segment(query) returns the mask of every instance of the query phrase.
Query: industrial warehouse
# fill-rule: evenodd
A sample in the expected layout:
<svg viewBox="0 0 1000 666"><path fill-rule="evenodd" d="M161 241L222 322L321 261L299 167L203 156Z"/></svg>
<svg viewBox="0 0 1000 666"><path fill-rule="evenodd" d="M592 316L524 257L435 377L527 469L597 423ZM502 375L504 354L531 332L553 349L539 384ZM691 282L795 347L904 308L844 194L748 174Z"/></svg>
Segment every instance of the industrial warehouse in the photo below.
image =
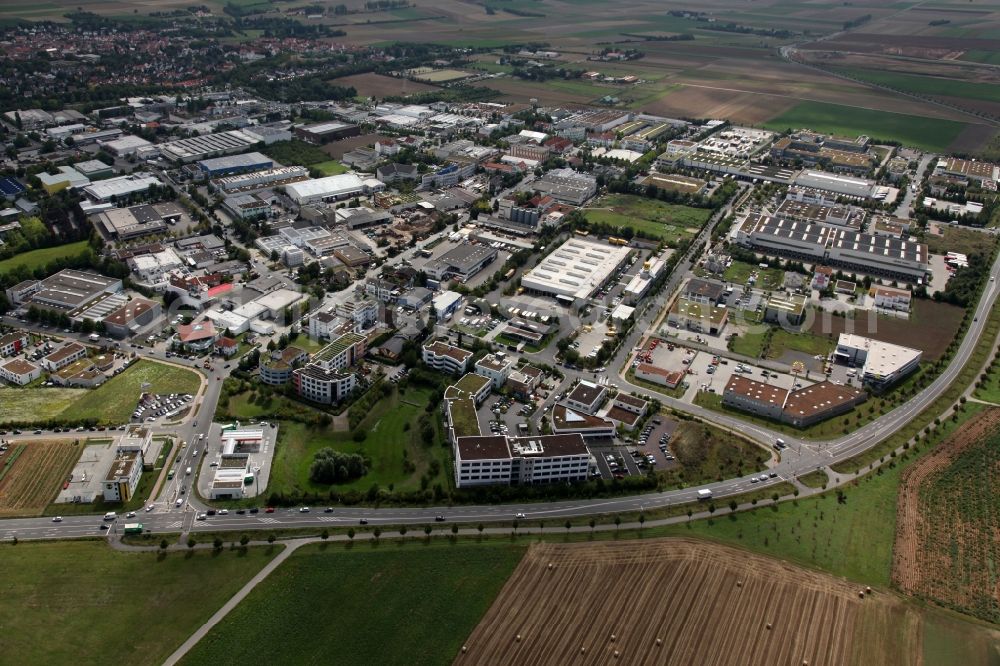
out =
<svg viewBox="0 0 1000 666"><path fill-rule="evenodd" d="M929 268L928 250L925 244L893 237L862 233L849 229L777 218L769 215L755 214L746 218L737 234L737 240L740 244L762 252L811 261L918 283L926 278Z"/></svg>
<svg viewBox="0 0 1000 666"><path fill-rule="evenodd" d="M579 238L570 238L523 276L521 284L525 289L540 294L553 296L562 302L573 304L588 298L608 281L610 277L627 259L631 251L628 247L614 246Z"/></svg>

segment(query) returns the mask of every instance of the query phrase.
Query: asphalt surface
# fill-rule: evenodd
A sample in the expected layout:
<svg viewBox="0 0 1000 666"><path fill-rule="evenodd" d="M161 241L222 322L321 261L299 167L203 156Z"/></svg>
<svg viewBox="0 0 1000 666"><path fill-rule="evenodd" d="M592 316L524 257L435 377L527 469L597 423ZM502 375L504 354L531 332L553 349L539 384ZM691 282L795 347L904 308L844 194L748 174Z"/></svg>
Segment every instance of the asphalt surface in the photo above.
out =
<svg viewBox="0 0 1000 666"><path fill-rule="evenodd" d="M194 449L201 453L205 446L196 443L198 434L208 432L221 388L222 362L208 376L206 389L196 418L172 430L189 444L182 451L176 479L162 491L151 512L140 512L136 520L152 533L212 531L358 525L363 518L370 525L405 524L432 524L442 517L445 522L486 523L512 520L519 513L527 520L561 520L597 514L633 512L696 501L698 489L710 489L716 500L772 486L857 455L889 437L940 396L964 367L983 333L989 313L998 296L997 282L988 281L967 333L948 367L927 387L902 406L841 438L820 442L808 441L661 395L663 404L752 438L769 447L780 436L788 445L781 462L770 467L777 476L752 484L750 475L696 487L626 497L490 506L421 507L403 508L334 507L332 513L324 513L324 507L312 507L308 513L293 509L279 509L266 514L262 505L259 514L213 516L201 522L194 519L205 507L187 492L185 504L179 509L173 505L181 484L190 489L191 479L182 472L193 464ZM0 539L42 539L103 535L101 516L68 516L56 524L49 518L12 519L0 521ZM653 307L647 308L609 367L623 368L633 348L691 266L691 257L683 258ZM646 390L615 376L611 383L627 389ZM117 534L117 525L125 520L119 518L107 534ZM142 355L158 359L159 353L142 350ZM993 275L1000 273L1000 257L993 265ZM712 221L694 245L711 231ZM588 374L569 371L568 378Z"/></svg>

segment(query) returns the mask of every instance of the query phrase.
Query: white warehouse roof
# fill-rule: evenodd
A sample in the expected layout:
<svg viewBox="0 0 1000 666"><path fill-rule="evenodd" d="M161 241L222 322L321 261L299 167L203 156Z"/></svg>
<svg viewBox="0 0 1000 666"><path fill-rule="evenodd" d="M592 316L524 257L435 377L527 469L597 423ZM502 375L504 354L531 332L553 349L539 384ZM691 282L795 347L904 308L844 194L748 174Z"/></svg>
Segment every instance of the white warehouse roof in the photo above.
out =
<svg viewBox="0 0 1000 666"><path fill-rule="evenodd" d="M629 247L614 246L578 238L570 238L522 277L522 286L539 292L576 298L588 298L598 287L604 283L615 270L627 257L631 251Z"/></svg>
<svg viewBox="0 0 1000 666"><path fill-rule="evenodd" d="M292 183L285 186L286 191L290 197L298 201L304 201L349 195L362 192L364 185L362 180L356 174L342 174Z"/></svg>

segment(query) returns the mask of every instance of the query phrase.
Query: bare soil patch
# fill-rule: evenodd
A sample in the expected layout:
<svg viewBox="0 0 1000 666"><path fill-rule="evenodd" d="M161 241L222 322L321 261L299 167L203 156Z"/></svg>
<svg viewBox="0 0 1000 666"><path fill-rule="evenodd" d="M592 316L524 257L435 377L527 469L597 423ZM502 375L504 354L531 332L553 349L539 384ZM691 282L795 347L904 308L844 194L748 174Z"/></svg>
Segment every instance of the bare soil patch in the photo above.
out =
<svg viewBox="0 0 1000 666"><path fill-rule="evenodd" d="M392 95L407 95L439 89L435 86L402 78L398 78L372 73L365 73L332 79L330 84L347 87L355 87L359 96L372 96L380 98Z"/></svg>

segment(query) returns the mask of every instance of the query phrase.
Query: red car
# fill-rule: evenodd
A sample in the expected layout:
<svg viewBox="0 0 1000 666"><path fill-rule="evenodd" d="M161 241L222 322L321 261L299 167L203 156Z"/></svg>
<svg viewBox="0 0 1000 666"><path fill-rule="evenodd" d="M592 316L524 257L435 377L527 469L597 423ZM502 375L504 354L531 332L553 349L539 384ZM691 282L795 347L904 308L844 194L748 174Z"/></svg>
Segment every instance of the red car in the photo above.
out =
<svg viewBox="0 0 1000 666"><path fill-rule="evenodd" d="M274 507L268 507L265 509L265 513L274 513L275 511Z"/></svg>

